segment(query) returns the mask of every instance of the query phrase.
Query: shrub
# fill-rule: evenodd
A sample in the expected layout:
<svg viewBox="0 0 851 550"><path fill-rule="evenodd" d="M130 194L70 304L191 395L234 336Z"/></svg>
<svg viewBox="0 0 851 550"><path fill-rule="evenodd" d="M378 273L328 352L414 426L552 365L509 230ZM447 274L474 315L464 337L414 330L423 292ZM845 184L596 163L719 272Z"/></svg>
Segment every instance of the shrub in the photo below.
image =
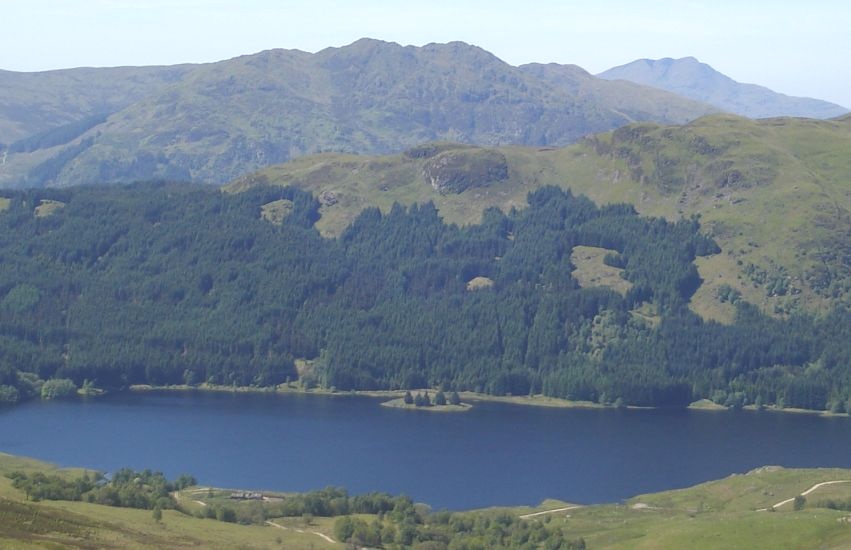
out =
<svg viewBox="0 0 851 550"><path fill-rule="evenodd" d="M42 399L56 399L68 397L76 393L76 386L72 380L68 379L51 379L44 383L41 389L41 395Z"/></svg>

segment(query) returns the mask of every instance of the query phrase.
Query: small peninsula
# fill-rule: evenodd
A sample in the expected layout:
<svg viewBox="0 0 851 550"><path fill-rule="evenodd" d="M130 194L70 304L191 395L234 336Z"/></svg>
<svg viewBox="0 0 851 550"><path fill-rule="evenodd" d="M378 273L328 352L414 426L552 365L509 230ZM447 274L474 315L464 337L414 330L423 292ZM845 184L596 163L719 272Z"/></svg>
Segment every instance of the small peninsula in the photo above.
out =
<svg viewBox="0 0 851 550"><path fill-rule="evenodd" d="M397 398L381 403L383 407L436 412L465 412L472 408L471 404L461 402L460 397L457 392L453 392L447 397L442 391L438 391L432 399L427 391L424 392L420 391L414 396L410 391L406 391L403 397Z"/></svg>

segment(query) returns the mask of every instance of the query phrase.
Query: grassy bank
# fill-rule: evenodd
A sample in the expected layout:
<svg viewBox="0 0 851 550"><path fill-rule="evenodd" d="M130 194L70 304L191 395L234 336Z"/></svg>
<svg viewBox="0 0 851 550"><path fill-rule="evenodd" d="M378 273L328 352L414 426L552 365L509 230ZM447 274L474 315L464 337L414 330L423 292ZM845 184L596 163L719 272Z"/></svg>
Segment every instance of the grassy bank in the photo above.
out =
<svg viewBox="0 0 851 550"><path fill-rule="evenodd" d="M12 482L4 475L17 471L73 478L83 472L79 469L61 469L40 461L0 453L0 548L50 548L54 549L75 548L204 548L219 549L242 548L247 549L333 547L314 536L307 536L294 532L281 532L262 526L234 524L200 519L174 510L164 510L160 521L155 520L151 511L112 507L82 502L58 501L29 501L23 491L12 488Z"/></svg>
<svg viewBox="0 0 851 550"><path fill-rule="evenodd" d="M766 467L688 488L637 496L622 503L585 506L549 499L534 507L505 507L454 513L459 522L504 524L509 518L527 523L530 529L548 533L561 532L596 549L670 548L717 549L751 548L755 549L842 548L851 546L851 512L826 508L827 498L839 503L851 500L851 469L786 469L778 467ZM3 475L0 479L0 547L19 548L190 548L342 548L346 546L335 540L337 517L264 517L248 525L199 518L205 508L224 506L273 509L295 495L264 493L262 500L234 501L231 490L193 486L173 495L181 511L165 509L159 520L148 510L117 508L83 502L49 501L32 502ZM0 453L0 475L20 471L73 478L82 474L80 469L60 469L39 461ZM346 517L369 524L382 520L375 514L356 514ZM792 498L803 494L807 495L796 509ZM429 548L450 548L449 540ZM544 548L545 540L525 547ZM433 517L435 527L441 524L439 515ZM519 541L505 545L509 548L520 546Z"/></svg>

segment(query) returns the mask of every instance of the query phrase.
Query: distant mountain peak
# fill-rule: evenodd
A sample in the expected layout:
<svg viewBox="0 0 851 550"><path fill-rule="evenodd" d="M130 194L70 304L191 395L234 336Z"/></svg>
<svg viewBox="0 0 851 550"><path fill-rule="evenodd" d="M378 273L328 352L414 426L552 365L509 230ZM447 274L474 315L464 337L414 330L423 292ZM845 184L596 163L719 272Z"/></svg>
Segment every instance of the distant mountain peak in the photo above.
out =
<svg viewBox="0 0 851 550"><path fill-rule="evenodd" d="M333 46L325 48L319 52L342 50L359 50L381 48L401 48L402 46L395 42L388 41L367 37L363 37L349 44L341 46Z"/></svg>
<svg viewBox="0 0 851 550"><path fill-rule="evenodd" d="M763 118L787 116L828 119L847 113L848 109L838 105L817 99L788 96L757 85L738 82L694 57L679 58L641 59L608 70L596 76L609 80L625 80L675 93L694 100L705 102L727 111L751 118Z"/></svg>

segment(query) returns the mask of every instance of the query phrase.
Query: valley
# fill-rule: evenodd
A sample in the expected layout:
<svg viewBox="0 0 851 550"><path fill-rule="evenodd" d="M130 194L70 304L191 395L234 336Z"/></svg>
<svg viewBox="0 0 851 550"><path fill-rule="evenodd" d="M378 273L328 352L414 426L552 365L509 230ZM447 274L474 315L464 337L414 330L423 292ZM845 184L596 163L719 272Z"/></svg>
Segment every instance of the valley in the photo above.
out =
<svg viewBox="0 0 851 550"><path fill-rule="evenodd" d="M403 44L369 37L305 51L280 38L294 32L278 20L273 45L260 40L248 55L186 57L191 63L0 72L0 546L17 548L412 548L423 550L642 548L842 548L851 545L851 189L851 114L844 106L737 81L694 57L644 58L601 71L563 62L567 54L607 52L597 35L571 51L583 28L561 33L559 63L528 62L515 42L505 60L474 42ZM678 36L722 35L748 19L713 24L706 17L676 25ZM617 39L676 18L641 15L618 26ZM66 44L69 52L91 32L104 52L133 31L99 34L88 29ZM247 5L215 41L227 50L253 11ZM778 54L785 38L760 69L782 60L784 74L804 67ZM654 53L647 32L628 46L636 57ZM582 22L602 37L610 18L597 14ZM138 23L161 8L143 3L127 22ZM435 6L410 12L426 31ZM128 6L106 2L88 20ZM54 30L38 27L46 56ZM535 31L566 25L563 13ZM167 43L169 24L148 33ZM62 8L69 22L88 7ZM340 4L318 19L329 20L346 9ZM325 25L303 25L323 40ZM36 49L15 46L16 58ZM438 24L451 34L452 17Z"/></svg>

